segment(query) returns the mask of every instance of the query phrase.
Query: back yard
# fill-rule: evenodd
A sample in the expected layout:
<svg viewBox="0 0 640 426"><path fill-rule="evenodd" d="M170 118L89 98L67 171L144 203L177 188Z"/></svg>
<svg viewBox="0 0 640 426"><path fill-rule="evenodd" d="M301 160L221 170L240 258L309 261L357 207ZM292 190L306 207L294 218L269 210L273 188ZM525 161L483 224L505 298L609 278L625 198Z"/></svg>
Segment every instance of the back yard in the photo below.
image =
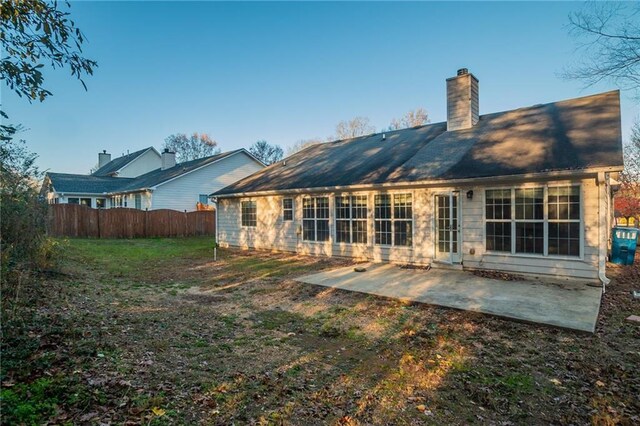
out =
<svg viewBox="0 0 640 426"><path fill-rule="evenodd" d="M640 420L640 327L624 322L626 316L639 313L640 302L631 298L632 284L640 282L640 267L610 267L613 280L604 299L595 336L512 322L487 316L297 283L292 278L318 270L350 264L348 260L306 258L292 255L222 250L219 261L213 262L210 238L128 240L61 240L65 253L61 272L41 277L41 290L47 297L32 303L27 315L4 312L2 347L2 423L233 424L542 424L638 424Z"/></svg>

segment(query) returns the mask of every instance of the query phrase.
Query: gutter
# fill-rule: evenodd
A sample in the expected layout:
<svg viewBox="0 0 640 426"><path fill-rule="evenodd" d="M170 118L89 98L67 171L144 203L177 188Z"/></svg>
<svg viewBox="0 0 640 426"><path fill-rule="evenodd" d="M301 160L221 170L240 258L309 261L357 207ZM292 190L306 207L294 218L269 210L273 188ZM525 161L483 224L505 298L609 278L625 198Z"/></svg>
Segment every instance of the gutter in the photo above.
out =
<svg viewBox="0 0 640 426"><path fill-rule="evenodd" d="M471 186L484 183L494 184L507 181L511 181L515 179L522 180L547 180L552 179L596 176L600 173L622 171L623 166L617 166L613 167L606 167L586 169L543 172L516 175L494 176L477 178L429 180L409 182L350 185L321 187L279 190L274 190L220 194L213 193L209 195L219 198L227 198L289 194L300 194L326 192L364 190L379 189L412 188L418 186L432 186L436 187L460 185L461 186Z"/></svg>

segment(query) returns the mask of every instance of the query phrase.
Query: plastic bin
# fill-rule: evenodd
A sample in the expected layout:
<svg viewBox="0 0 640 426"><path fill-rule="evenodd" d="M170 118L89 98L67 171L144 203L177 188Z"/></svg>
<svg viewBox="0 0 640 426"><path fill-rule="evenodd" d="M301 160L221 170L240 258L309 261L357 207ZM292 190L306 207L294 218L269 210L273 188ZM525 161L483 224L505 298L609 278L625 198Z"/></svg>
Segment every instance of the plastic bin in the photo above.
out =
<svg viewBox="0 0 640 426"><path fill-rule="evenodd" d="M611 259L612 263L624 265L632 265L634 261L637 244L638 234L640 230L638 228L628 227L613 227L613 233Z"/></svg>

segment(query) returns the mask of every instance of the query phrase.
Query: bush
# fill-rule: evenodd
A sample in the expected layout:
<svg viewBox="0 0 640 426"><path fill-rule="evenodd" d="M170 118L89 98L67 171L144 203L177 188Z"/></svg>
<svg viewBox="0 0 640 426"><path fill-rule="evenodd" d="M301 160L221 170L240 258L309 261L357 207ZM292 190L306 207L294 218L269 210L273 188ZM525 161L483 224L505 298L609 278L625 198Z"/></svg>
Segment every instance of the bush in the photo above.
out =
<svg viewBox="0 0 640 426"><path fill-rule="evenodd" d="M24 141L13 139L16 128L11 128L9 134L4 133L0 145L0 281L2 285L3 303L15 301L22 285L31 282L32 273L51 268L55 259L56 244L46 236L46 225L47 205L40 199L37 187L42 176L35 165L36 155L28 151Z"/></svg>

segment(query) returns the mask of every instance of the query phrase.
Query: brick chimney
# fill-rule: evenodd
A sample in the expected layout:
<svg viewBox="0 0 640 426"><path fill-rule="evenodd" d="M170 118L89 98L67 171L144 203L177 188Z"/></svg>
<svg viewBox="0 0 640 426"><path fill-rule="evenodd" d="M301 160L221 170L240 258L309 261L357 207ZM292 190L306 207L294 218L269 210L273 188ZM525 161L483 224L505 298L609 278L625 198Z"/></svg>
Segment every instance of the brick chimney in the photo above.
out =
<svg viewBox="0 0 640 426"><path fill-rule="evenodd" d="M102 167L111 161L111 154L107 153L106 150L102 150L104 151L98 154L98 168Z"/></svg>
<svg viewBox="0 0 640 426"><path fill-rule="evenodd" d="M168 169L175 166L176 164L175 152L172 152L167 148L166 147L162 153L162 164L161 169L163 170Z"/></svg>
<svg viewBox="0 0 640 426"><path fill-rule="evenodd" d="M479 118L479 80L465 68L457 70L457 76L446 79L447 91L447 130L452 131L470 128L478 122Z"/></svg>

